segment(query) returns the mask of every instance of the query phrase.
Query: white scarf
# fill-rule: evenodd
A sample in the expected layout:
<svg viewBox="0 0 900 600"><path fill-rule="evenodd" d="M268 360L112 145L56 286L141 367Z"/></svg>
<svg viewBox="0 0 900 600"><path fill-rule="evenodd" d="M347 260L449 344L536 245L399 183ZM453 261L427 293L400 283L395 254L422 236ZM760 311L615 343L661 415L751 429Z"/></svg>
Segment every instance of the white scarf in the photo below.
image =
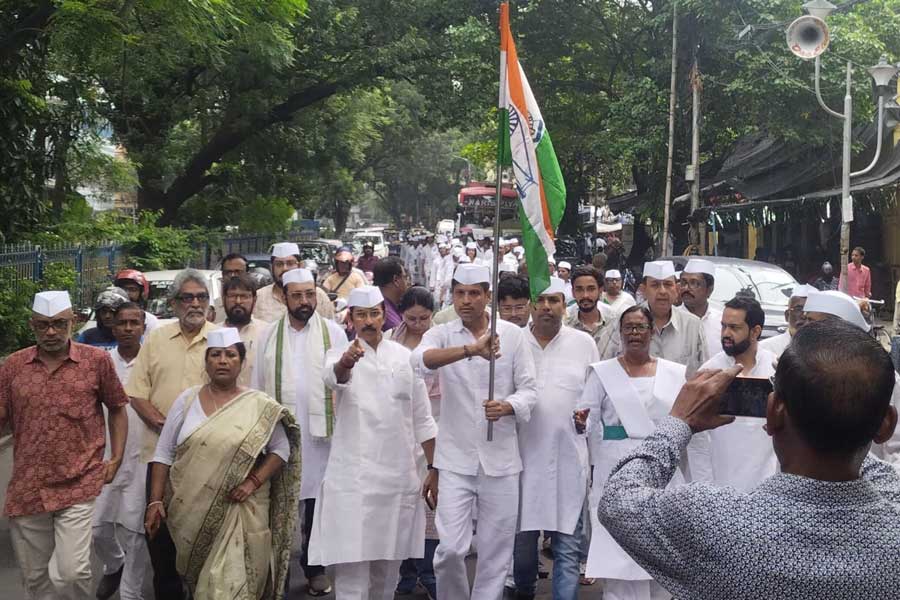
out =
<svg viewBox="0 0 900 600"><path fill-rule="evenodd" d="M286 339L290 334L289 330L290 324L288 315L284 315L276 324L266 343L264 352L265 366L265 392L282 404L289 407L295 414L297 393L295 387L296 379L293 369L300 365L306 369L305 380L308 384L308 400L307 405L310 434L314 437L327 438L332 435L334 420L333 400L331 391L323 382L323 372L326 352L332 347L328 328L319 315L315 313L305 326L308 330L306 351L299 357L293 356L290 342Z"/></svg>

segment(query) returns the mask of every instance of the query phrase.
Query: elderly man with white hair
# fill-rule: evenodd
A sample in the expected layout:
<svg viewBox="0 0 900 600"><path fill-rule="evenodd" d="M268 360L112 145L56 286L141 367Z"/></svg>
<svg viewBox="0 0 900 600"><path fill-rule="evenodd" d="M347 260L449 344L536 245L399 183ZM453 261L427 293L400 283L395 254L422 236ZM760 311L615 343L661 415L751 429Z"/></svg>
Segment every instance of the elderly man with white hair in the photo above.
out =
<svg viewBox="0 0 900 600"><path fill-rule="evenodd" d="M251 387L263 391L280 403L293 409L301 431L301 452L303 460L303 476L301 480L300 497L303 537L301 552L301 564L314 596L329 593L331 586L322 566L308 561L308 545L315 507L315 500L328 460L334 423L331 391L323 382L326 353L333 349L340 351L349 346L346 334L336 323L317 314L317 290L312 273L308 269L296 268L283 273L283 289L287 312L259 335L257 346L256 368L253 372Z"/></svg>
<svg viewBox="0 0 900 600"><path fill-rule="evenodd" d="M323 565L335 565L335 593L339 600L392 600L399 576L399 566L404 559L424 557L425 513L422 478L416 464L416 447L420 445L429 467L432 467L437 426L431 414L430 402L424 381L416 375L410 363L410 351L398 343L384 338L382 332L385 316L384 299L378 287L366 286L351 290L347 305L358 338L345 350L332 349L327 355L323 378L326 385L333 390L337 415L332 449L316 502L315 518L310 543L310 560ZM424 487L424 493L433 503L437 496L437 472L429 468Z"/></svg>
<svg viewBox="0 0 900 600"><path fill-rule="evenodd" d="M177 274L168 295L178 321L157 328L148 334L140 351L125 389L130 397L132 406L146 426L142 434L141 462L145 464L151 461L167 414L175 401L184 390L204 383L207 334L217 327L206 320L210 299L207 281L202 273L194 269L185 269ZM153 582L156 596L162 598L179 598L183 590L181 579L176 569L176 549L167 528L164 524L148 545L154 573Z"/></svg>
<svg viewBox="0 0 900 600"><path fill-rule="evenodd" d="M564 280L551 276L550 284L531 305L531 324L524 334L534 360L539 401L535 406L530 420L520 426L523 469L521 477L520 524L515 546L515 580L518 596L533 597L538 573L537 541L541 531L550 536L554 558L553 587L554 598L576 598L579 582L579 560L582 526L582 512L587 494L589 469L588 450L585 437L577 434L572 423L572 415L580 399L590 365L599 360L599 353L591 335L562 324L566 313Z"/></svg>

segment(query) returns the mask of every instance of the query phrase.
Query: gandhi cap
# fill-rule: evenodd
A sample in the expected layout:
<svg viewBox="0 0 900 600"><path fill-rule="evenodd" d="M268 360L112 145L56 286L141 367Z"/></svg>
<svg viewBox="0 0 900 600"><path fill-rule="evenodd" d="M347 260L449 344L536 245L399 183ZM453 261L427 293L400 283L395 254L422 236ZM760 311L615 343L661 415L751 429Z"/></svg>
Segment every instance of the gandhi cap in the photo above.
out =
<svg viewBox="0 0 900 600"><path fill-rule="evenodd" d="M239 334L238 329L231 327L223 327L223 328L212 330L207 333L207 348L226 348L242 341Z"/></svg>
<svg viewBox="0 0 900 600"><path fill-rule="evenodd" d="M562 269L572 270L572 266L570 262L566 261L560 261L557 266Z"/></svg>
<svg viewBox="0 0 900 600"><path fill-rule="evenodd" d="M486 266L467 263L462 263L457 268L454 274L453 279L458 283L464 285L474 285L484 283L490 283L490 270Z"/></svg>
<svg viewBox="0 0 900 600"><path fill-rule="evenodd" d="M300 254L299 246L295 243L287 242L281 242L273 245L271 253L271 256L275 258L286 258L291 256L295 256Z"/></svg>
<svg viewBox="0 0 900 600"><path fill-rule="evenodd" d="M371 308L383 303L383 297L379 288L375 286L363 286L351 290L348 299L348 307Z"/></svg>
<svg viewBox="0 0 900 600"><path fill-rule="evenodd" d="M622 279L622 276L619 270L609 270L605 272L604 277L606 279Z"/></svg>
<svg viewBox="0 0 900 600"><path fill-rule="evenodd" d="M858 327L867 333L871 328L864 318L856 301L848 295L838 291L808 292L807 301L804 308L805 313L815 312L833 315Z"/></svg>
<svg viewBox="0 0 900 600"><path fill-rule="evenodd" d="M47 317L52 317L72 307L71 301L68 292L64 291L46 291L35 294L33 301L32 311Z"/></svg>
<svg viewBox="0 0 900 600"><path fill-rule="evenodd" d="M644 263L643 276L661 280L671 277L675 277L675 271L674 264L670 261L654 261Z"/></svg>
<svg viewBox="0 0 900 600"><path fill-rule="evenodd" d="M548 295L559 294L565 296L566 290L565 282L560 278L551 276L549 286L543 291L538 295Z"/></svg>
<svg viewBox="0 0 900 600"><path fill-rule="evenodd" d="M684 269L683 273L693 273L706 274L715 277L716 271L715 265L711 261L703 259L698 259L690 259Z"/></svg>
<svg viewBox="0 0 900 600"><path fill-rule="evenodd" d="M285 272L282 276L282 284L284 288L291 283L314 283L314 278L312 272L306 268L297 268Z"/></svg>

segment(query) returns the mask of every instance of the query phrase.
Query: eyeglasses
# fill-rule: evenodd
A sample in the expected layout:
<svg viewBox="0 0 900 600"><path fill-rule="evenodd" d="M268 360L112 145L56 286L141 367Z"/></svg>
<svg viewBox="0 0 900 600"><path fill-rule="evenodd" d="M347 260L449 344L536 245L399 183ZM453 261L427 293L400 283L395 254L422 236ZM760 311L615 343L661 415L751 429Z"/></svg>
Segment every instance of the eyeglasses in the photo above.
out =
<svg viewBox="0 0 900 600"><path fill-rule="evenodd" d="M42 333L48 331L51 327L57 331L62 331L68 328L68 327L72 320L66 319L57 319L52 321L36 320L32 320L32 327L37 331Z"/></svg>
<svg viewBox="0 0 900 600"><path fill-rule="evenodd" d="M788 311L792 314L796 315L800 315L804 312L805 308L804 306L795 306L788 309Z"/></svg>
<svg viewBox="0 0 900 600"><path fill-rule="evenodd" d="M704 282L697 280L690 280L680 279L677 284L681 287L687 287L691 289L699 289L704 286Z"/></svg>
<svg viewBox="0 0 900 600"><path fill-rule="evenodd" d="M622 331L627 334L644 333L651 329L651 325L645 323L641 324L626 325L622 326Z"/></svg>
<svg viewBox="0 0 900 600"><path fill-rule="evenodd" d="M300 264L296 259L289 259L282 261L276 260L272 262L273 267L289 269L299 268Z"/></svg>
<svg viewBox="0 0 900 600"><path fill-rule="evenodd" d="M192 304L197 300L200 304L205 303L209 301L210 297L208 293L193 294L187 293L182 294L178 294L177 299L182 303L188 305Z"/></svg>

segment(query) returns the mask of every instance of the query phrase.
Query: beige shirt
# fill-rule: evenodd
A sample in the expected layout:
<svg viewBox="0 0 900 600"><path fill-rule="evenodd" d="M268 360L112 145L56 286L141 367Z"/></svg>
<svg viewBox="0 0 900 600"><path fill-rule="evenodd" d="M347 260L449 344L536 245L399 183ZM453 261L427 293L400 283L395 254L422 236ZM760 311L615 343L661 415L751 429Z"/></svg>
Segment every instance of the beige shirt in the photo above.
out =
<svg viewBox="0 0 900 600"><path fill-rule="evenodd" d="M246 349L246 355L242 370L237 381L240 386L251 387L250 383L255 363L257 353L256 348L257 341L261 333L266 330L268 323L256 318L251 317L251 322L241 329L239 329L239 335Z"/></svg>
<svg viewBox="0 0 900 600"><path fill-rule="evenodd" d="M344 276L334 272L322 282L322 287L327 291L333 291L337 288L336 293L338 297L347 299L352 289L368 285L368 281L366 280L365 276L354 270L339 288L338 287Z"/></svg>
<svg viewBox="0 0 900 600"><path fill-rule="evenodd" d="M131 376L125 389L129 396L147 400L165 416L177 397L186 389L206 382L205 362L206 340L208 332L219 327L206 321L199 333L189 342L182 332L178 321L157 328L148 334L135 361ZM145 426L142 438L141 461L146 462L152 460L159 434Z"/></svg>
<svg viewBox="0 0 900 600"><path fill-rule="evenodd" d="M286 314L287 309L280 294L276 296L274 283L258 290L253 316L258 319L267 323L271 323L276 321ZM316 312L322 317L328 319L334 319L334 306L328 296L321 288L316 287L317 305Z"/></svg>
<svg viewBox="0 0 900 600"><path fill-rule="evenodd" d="M595 343L601 356L603 356L611 341L610 332L615 329L614 320L599 307L603 306L606 310L608 307L598 304L598 310L600 310L600 319L593 330L581 322L579 318L579 312L576 306L574 311L570 310L564 320L564 324L576 330L586 333L591 336Z"/></svg>
<svg viewBox="0 0 900 600"><path fill-rule="evenodd" d="M708 358L707 346L702 322L699 318L685 310L678 310L673 307L669 321L660 331L654 327L650 350L650 356L666 359L686 366L686 375L689 379ZM609 334L609 343L606 348L600 348L602 361L619 355L621 350L621 339L617 322Z"/></svg>

